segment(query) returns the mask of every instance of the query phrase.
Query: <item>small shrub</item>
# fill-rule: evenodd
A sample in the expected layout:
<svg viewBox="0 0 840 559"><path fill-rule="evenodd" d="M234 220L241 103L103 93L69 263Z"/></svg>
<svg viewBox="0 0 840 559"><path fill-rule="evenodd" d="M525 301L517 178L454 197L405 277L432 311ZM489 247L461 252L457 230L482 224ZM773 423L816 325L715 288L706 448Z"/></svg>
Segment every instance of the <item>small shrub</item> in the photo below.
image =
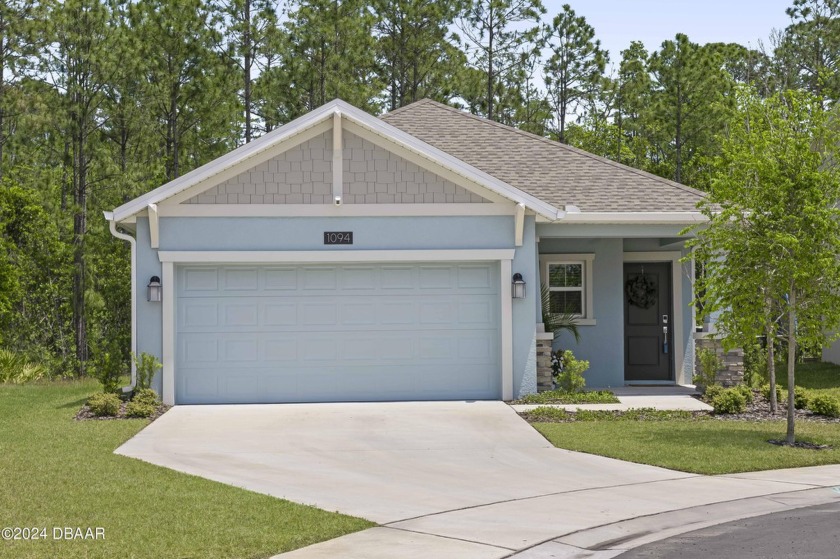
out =
<svg viewBox="0 0 840 559"><path fill-rule="evenodd" d="M144 352L139 356L132 354L135 363L137 380L136 386L140 389L149 389L152 381L155 374L162 366L155 356Z"/></svg>
<svg viewBox="0 0 840 559"><path fill-rule="evenodd" d="M747 344L743 349L744 351L744 382L749 386L755 388L769 382L767 366L767 350L761 347L761 343Z"/></svg>
<svg viewBox="0 0 840 559"><path fill-rule="evenodd" d="M814 413L828 417L840 417L840 399L832 396L824 395L817 395L810 399L808 408Z"/></svg>
<svg viewBox="0 0 840 559"><path fill-rule="evenodd" d="M142 388L135 391L130 402L126 405L126 414L128 417L141 418L147 418L153 415L158 409L161 403L157 395L153 390L146 388Z"/></svg>
<svg viewBox="0 0 840 559"><path fill-rule="evenodd" d="M710 403L714 398L716 396L726 389L720 384L712 384L705 387L704 396L704 400Z"/></svg>
<svg viewBox="0 0 840 559"><path fill-rule="evenodd" d="M559 368L559 371L554 378L559 390L569 393L577 393L582 391L585 386L585 380L582 374L588 369L590 365L589 361L581 360L576 359L570 350L554 352L552 367L556 372L555 362Z"/></svg>
<svg viewBox="0 0 840 559"><path fill-rule="evenodd" d="M777 383L776 388L777 402L783 405L786 401L787 397L787 391L782 389ZM761 393L765 399L770 400L770 384L765 384L760 389Z"/></svg>
<svg viewBox="0 0 840 559"><path fill-rule="evenodd" d="M807 390L796 385L794 395L794 405L795 409L800 409L800 410L809 408L810 394Z"/></svg>
<svg viewBox="0 0 840 559"><path fill-rule="evenodd" d="M105 393L118 393L120 390L120 380L124 372L124 365L121 360L117 351L109 351L102 354L94 365L93 374L102 385Z"/></svg>
<svg viewBox="0 0 840 559"><path fill-rule="evenodd" d="M722 362L714 350L703 348L698 351L698 359L700 367L700 372L695 373L694 380L695 385L702 391L706 388L716 383L717 373L722 367Z"/></svg>
<svg viewBox="0 0 840 559"><path fill-rule="evenodd" d="M746 400L743 394L736 388L724 389L713 398L711 404L713 406L715 414L734 414L743 413L746 409Z"/></svg>
<svg viewBox="0 0 840 559"><path fill-rule="evenodd" d="M120 407L121 401L116 394L106 393L98 393L91 396L88 400L87 404L91 412L98 417L112 417L118 414Z"/></svg>
<svg viewBox="0 0 840 559"><path fill-rule="evenodd" d="M569 419L569 414L565 409L546 406L541 406L531 411L527 412L528 418L535 421L565 421Z"/></svg>
<svg viewBox="0 0 840 559"><path fill-rule="evenodd" d="M748 386L744 384L741 384L734 387L740 393L744 396L746 404L749 405L753 403L754 399L754 394L752 389Z"/></svg>
<svg viewBox="0 0 840 559"><path fill-rule="evenodd" d="M22 384L35 381L40 379L46 375L46 369L42 365L28 362L23 356L10 350L0 349L0 383Z"/></svg>

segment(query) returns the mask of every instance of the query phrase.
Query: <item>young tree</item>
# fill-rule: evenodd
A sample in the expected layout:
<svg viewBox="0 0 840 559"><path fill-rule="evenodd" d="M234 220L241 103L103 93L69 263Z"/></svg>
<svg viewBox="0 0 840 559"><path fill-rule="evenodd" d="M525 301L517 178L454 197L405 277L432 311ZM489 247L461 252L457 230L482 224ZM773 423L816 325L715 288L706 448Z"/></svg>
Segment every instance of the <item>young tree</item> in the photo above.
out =
<svg viewBox="0 0 840 559"><path fill-rule="evenodd" d="M788 380L787 443L794 443L795 352L799 344L817 344L826 341L826 333L840 326L840 232L840 172L837 166L839 152L831 116L824 111L818 98L797 91L762 99L752 90L740 90L737 116L729 121L728 132L722 139L720 154L715 158L711 194L703 211L709 219L708 227L697 227L696 254L707 266L700 284L705 313L718 311L721 337L728 344L745 344L761 333L768 334L771 345L776 332L783 331L787 339L787 376ZM781 309L785 320L776 325L773 308Z"/></svg>
<svg viewBox="0 0 840 559"><path fill-rule="evenodd" d="M544 77L550 100L555 112L555 131L558 141L566 143L566 126L569 113L582 106L592 102L602 84L602 75L608 59L608 52L601 49L599 40L595 39L595 32L582 15L578 17L568 4L564 4L560 12L546 28L546 40L550 55L544 67Z"/></svg>
<svg viewBox="0 0 840 559"><path fill-rule="evenodd" d="M539 0L474 0L460 20L458 24L466 39L467 52L472 58L472 65L481 72L484 84L484 114L488 119L497 120L495 105L499 92L500 77L520 61L517 55L523 43L536 40L539 18L546 11ZM519 30L528 23L534 26L523 30Z"/></svg>

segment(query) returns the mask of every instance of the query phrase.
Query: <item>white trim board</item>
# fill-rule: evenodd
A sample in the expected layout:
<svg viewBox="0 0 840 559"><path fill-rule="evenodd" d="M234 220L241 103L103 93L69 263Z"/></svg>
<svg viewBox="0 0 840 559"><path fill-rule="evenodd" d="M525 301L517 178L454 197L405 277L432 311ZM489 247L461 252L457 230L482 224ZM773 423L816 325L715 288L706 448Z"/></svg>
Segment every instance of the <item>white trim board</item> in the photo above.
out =
<svg viewBox="0 0 840 559"><path fill-rule="evenodd" d="M163 217L399 217L422 216L492 216L497 215L514 216L517 206L512 203L497 204L489 203L453 203L435 204L415 203L413 204L343 204L339 206L332 204L188 204L158 207L158 216Z"/></svg>
<svg viewBox="0 0 840 559"><path fill-rule="evenodd" d="M438 261L480 261L513 260L515 249L484 249L462 250L333 250L311 251L158 251L160 262L229 264L238 263L303 263L362 262L415 262Z"/></svg>
<svg viewBox="0 0 840 559"><path fill-rule="evenodd" d="M683 322L684 318L684 311L682 303L682 281L681 268L679 260L684 256L678 251L662 251L660 252L623 252L623 262L670 262L672 266L672 295L674 339L674 381L678 384L686 384L685 373L685 355ZM624 334L622 329L622 340Z"/></svg>

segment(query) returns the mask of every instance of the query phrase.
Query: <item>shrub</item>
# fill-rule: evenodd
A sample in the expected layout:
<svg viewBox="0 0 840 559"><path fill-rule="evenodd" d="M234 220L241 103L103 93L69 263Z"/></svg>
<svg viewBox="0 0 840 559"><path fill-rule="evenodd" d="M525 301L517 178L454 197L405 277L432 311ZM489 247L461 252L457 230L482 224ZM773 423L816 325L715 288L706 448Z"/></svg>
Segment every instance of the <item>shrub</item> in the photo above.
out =
<svg viewBox="0 0 840 559"><path fill-rule="evenodd" d="M97 417L112 416L116 416L119 412L121 401L116 394L108 393L98 393L93 395L88 399L87 404L91 412Z"/></svg>
<svg viewBox="0 0 840 559"><path fill-rule="evenodd" d="M519 399L517 403L524 404L544 404L548 403L573 404L619 403L618 399L612 392L607 390L591 391L585 391L577 393L570 393L557 389L526 395Z"/></svg>
<svg viewBox="0 0 840 559"><path fill-rule="evenodd" d="M726 389L720 384L712 384L705 387L704 396L705 400L710 403L714 398L716 396Z"/></svg>
<svg viewBox="0 0 840 559"><path fill-rule="evenodd" d="M527 413L529 419L537 421L565 421L569 419L569 414L565 409L546 406L541 406L528 412Z"/></svg>
<svg viewBox="0 0 840 559"><path fill-rule="evenodd" d="M38 380L46 375L46 370L42 365L28 362L19 354L8 350L0 349L0 383L6 383L21 384Z"/></svg>
<svg viewBox="0 0 840 559"><path fill-rule="evenodd" d="M754 399L754 394L752 389L748 386L744 384L740 384L735 387L734 388L738 391L744 396L746 404L749 405L753 403Z"/></svg>
<svg viewBox="0 0 840 559"><path fill-rule="evenodd" d="M559 390L569 393L574 393L581 392L585 386L585 381L583 374L590 366L589 361L581 360L576 359L570 350L561 351L553 353L553 369L556 370L554 365L555 359L558 364L560 372L554 378Z"/></svg>
<svg viewBox="0 0 840 559"><path fill-rule="evenodd" d="M787 396L787 391L780 388L780 387L777 383L776 388L777 402L783 405L786 400ZM761 387L760 390L765 399L770 400L770 385L766 384Z"/></svg>
<svg viewBox="0 0 840 559"><path fill-rule="evenodd" d="M130 402L126 405L126 414L128 417L141 418L147 418L153 415L158 409L161 403L157 395L153 390L146 388L142 388L135 391Z"/></svg>
<svg viewBox="0 0 840 559"><path fill-rule="evenodd" d="M810 399L810 395L808 391L802 387L796 386L794 394L794 405L795 409L808 409Z"/></svg>
<svg viewBox="0 0 840 559"><path fill-rule="evenodd" d="M746 409L746 400L743 394L737 388L723 389L713 398L711 403L714 409L714 413L719 414L734 414L743 413Z"/></svg>
<svg viewBox="0 0 840 559"><path fill-rule="evenodd" d="M809 405L808 407L813 413L829 417L840 417L840 399L832 396L824 395L817 395L810 399Z"/></svg>
<svg viewBox="0 0 840 559"><path fill-rule="evenodd" d="M700 372L695 374L694 379L695 386L702 391L707 387L715 384L718 370L722 367L722 363L716 352L710 349L704 348L698 351L698 359L700 367Z"/></svg>
<svg viewBox="0 0 840 559"><path fill-rule="evenodd" d="M124 372L124 365L119 357L118 351L109 351L102 354L94 365L93 374L102 385L105 393L118 393L120 390L120 380Z"/></svg>
<svg viewBox="0 0 840 559"><path fill-rule="evenodd" d="M144 352L139 356L132 354L135 363L137 379L136 387L140 389L148 389L157 370L159 370L162 366L155 356L149 354Z"/></svg>
<svg viewBox="0 0 840 559"><path fill-rule="evenodd" d="M744 382L751 387L758 387L769 382L767 363L767 350L758 343L744 346L744 366L745 370L744 377Z"/></svg>

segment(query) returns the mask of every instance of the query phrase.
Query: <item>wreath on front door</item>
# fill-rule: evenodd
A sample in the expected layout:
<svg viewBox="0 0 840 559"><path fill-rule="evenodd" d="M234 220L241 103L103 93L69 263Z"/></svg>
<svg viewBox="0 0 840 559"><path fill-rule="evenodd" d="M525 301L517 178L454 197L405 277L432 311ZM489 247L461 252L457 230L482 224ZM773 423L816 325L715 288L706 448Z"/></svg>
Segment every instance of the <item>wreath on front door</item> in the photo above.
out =
<svg viewBox="0 0 840 559"><path fill-rule="evenodd" d="M643 309L648 309L656 303L657 297L657 287L655 283L644 274L638 274L635 278L628 280L625 287L625 291L628 299L628 303Z"/></svg>

